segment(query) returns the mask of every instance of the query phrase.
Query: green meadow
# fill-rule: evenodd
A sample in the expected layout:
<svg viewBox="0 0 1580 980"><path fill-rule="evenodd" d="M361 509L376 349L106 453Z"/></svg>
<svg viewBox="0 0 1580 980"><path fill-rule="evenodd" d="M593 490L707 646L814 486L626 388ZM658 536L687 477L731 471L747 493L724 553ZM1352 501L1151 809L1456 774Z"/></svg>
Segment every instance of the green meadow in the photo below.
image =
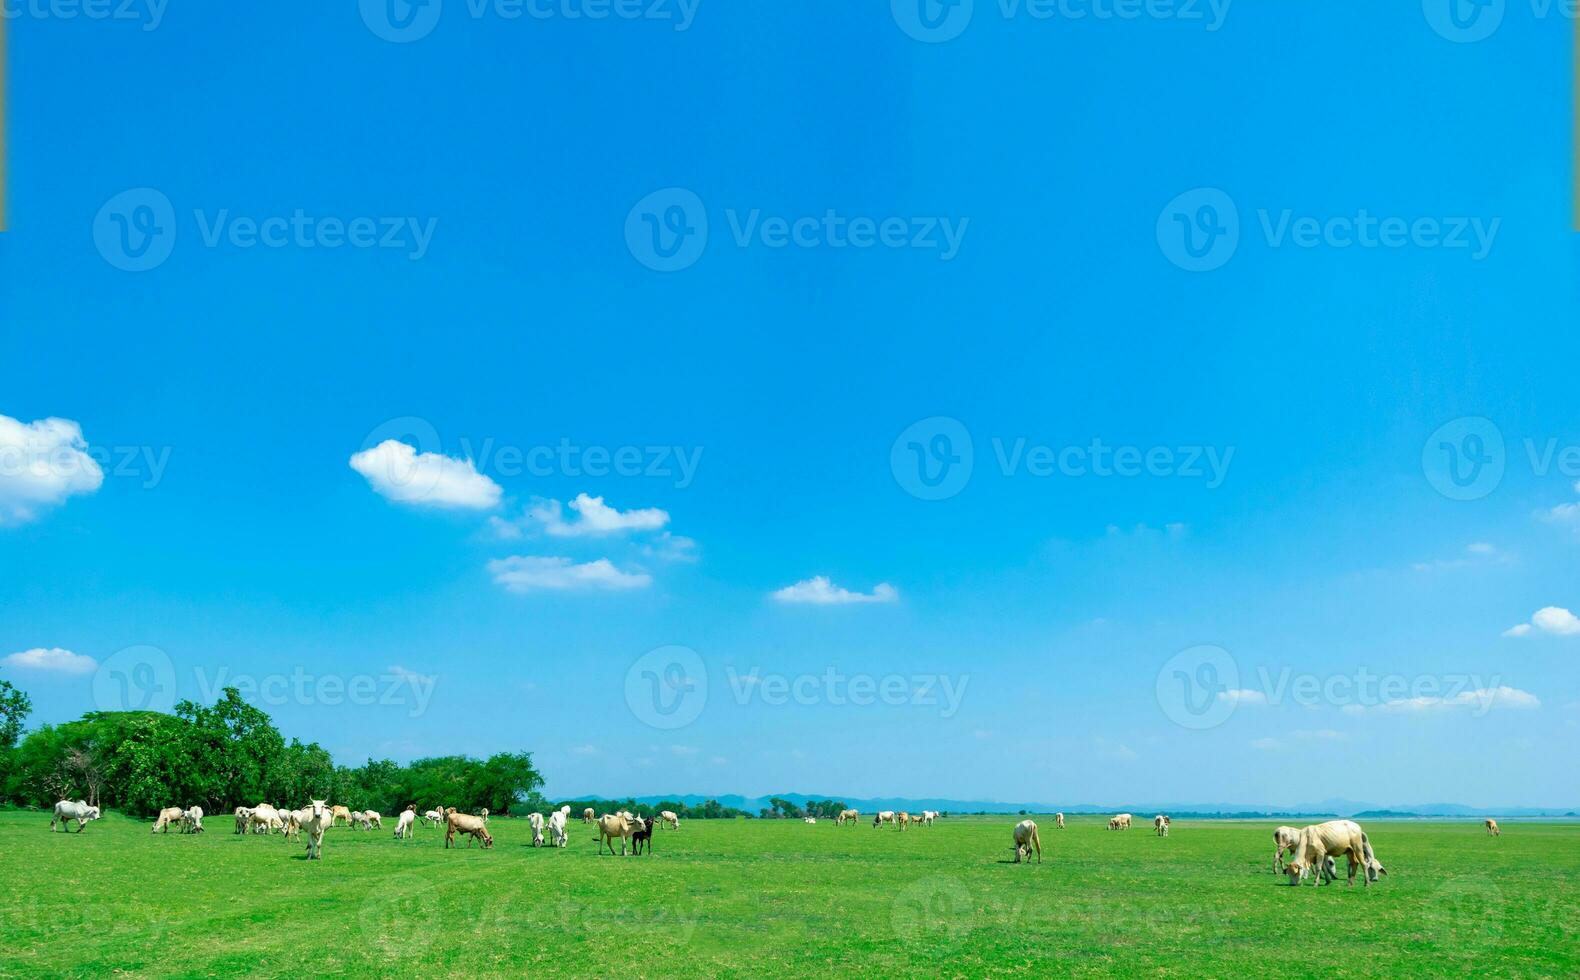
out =
<svg viewBox="0 0 1580 980"><path fill-rule="evenodd" d="M47 812L0 811L5 887L0 890L0 974L17 977L371 975L432 974L606 977L839 976L1446 976L1573 977L1580 973L1580 824L1509 823L1495 840L1469 823L1371 822L1365 826L1390 876L1368 888L1339 884L1293 888L1271 872L1273 822L1177 822L1166 840L1143 828L1109 833L1098 818L1074 818L1063 832L1042 816L1043 864L1011 864L1011 817L953 817L907 831L793 821L690 821L656 834L654 853L637 857L600 856L590 827L574 821L567 849L533 848L525 821L494 818L495 848L444 849L442 832L425 828L410 842L383 831L330 830L321 862L306 862L304 846L275 837L235 836L228 815L211 816L205 835L150 834L150 825L110 813L81 833L49 833Z"/></svg>

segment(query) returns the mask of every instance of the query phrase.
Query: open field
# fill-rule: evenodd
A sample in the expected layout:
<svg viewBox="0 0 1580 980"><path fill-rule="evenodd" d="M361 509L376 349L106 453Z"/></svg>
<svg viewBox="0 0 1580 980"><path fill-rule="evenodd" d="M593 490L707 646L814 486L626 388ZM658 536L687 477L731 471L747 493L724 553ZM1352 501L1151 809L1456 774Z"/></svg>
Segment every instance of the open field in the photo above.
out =
<svg viewBox="0 0 1580 980"><path fill-rule="evenodd" d="M0 811L7 885L0 894L0 974L11 976L390 974L440 971L538 976L1132 975L1381 976L1462 974L1568 978L1580 973L1580 825L1509 823L1498 840L1467 823L1372 823L1366 826L1390 876L1375 886L1289 888L1271 872L1271 822L1178 822L1167 840L1144 829L1108 833L1098 818L1074 818L1062 833L1042 817L1043 865L1011 865L1010 817L951 818L906 831L783 821L693 821L657 834L656 855L625 859L597 856L591 828L574 822L568 849L532 849L525 821L493 819L496 847L445 852L440 831L424 830L412 842L337 827L326 836L324 861L308 863L302 846L274 838L233 836L229 815L214 815L204 836L150 835L149 825L111 813L81 834L48 834L48 813Z"/></svg>

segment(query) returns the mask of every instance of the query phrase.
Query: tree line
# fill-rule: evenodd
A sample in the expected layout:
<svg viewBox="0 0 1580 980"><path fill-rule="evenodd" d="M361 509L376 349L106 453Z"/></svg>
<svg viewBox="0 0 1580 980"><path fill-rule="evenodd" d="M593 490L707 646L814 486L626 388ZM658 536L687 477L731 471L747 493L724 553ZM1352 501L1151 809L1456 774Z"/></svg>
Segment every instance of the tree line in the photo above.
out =
<svg viewBox="0 0 1580 980"><path fill-rule="evenodd" d="M24 693L0 680L0 798L22 806L48 807L60 799L79 799L136 816L149 816L168 806L202 806L208 813L228 813L237 806L266 802L296 807L313 798L392 815L414 802L421 807L449 805L465 811L508 814L544 784L528 753L499 753L482 760L460 755L426 758L402 765L389 760L369 760L360 767L339 766L320 745L285 739L265 712L245 702L236 688L226 688L213 706L183 700L171 715L152 711L91 712L74 722L43 726L22 737L22 725L32 706Z"/></svg>

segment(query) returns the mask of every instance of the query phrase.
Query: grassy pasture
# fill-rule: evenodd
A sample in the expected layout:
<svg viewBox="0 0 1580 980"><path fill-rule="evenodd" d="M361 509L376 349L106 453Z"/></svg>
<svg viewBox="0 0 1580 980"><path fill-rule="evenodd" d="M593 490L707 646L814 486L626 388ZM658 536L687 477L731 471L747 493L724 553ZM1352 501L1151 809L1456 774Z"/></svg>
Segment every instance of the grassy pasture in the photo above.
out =
<svg viewBox="0 0 1580 980"><path fill-rule="evenodd" d="M495 818L496 848L446 851L436 830L404 843L383 832L330 831L322 863L303 861L304 848L279 837L234 837L228 816L214 815L204 836L150 835L148 824L109 814L80 834L48 834L48 813L0 812L5 851L0 898L0 976L393 975L443 971L488 976L1233 976L1445 976L1573 977L1580 973L1580 825L1509 823L1498 840L1465 823L1370 823L1367 829L1391 876L1376 886L1289 888L1271 873L1271 822L1178 822L1167 840L1141 828L1109 833L1097 818L1074 818L1062 833L1043 817L1044 864L1012 866L1008 832L1016 818L951 818L906 831L783 821L694 821L657 835L656 854L638 858L598 857L590 828L575 822L567 850L533 849L525 822Z"/></svg>

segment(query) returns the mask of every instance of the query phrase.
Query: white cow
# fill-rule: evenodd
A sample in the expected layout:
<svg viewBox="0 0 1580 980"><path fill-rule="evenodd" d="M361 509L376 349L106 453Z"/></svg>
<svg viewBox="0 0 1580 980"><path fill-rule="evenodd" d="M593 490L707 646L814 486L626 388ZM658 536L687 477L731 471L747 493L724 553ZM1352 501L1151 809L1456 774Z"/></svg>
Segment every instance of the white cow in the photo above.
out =
<svg viewBox="0 0 1580 980"><path fill-rule="evenodd" d="M168 833L169 826L176 825L179 830L185 817L185 811L180 807L168 807L160 810L151 831L153 833L163 832Z"/></svg>
<svg viewBox="0 0 1580 980"><path fill-rule="evenodd" d="M811 825L815 825L817 821L815 816L807 816L803 817L804 823Z"/></svg>
<svg viewBox="0 0 1580 980"><path fill-rule="evenodd" d="M927 826L931 826L934 820L938 815L937 811L924 810L921 814L915 821L920 825Z"/></svg>
<svg viewBox="0 0 1580 980"><path fill-rule="evenodd" d="M361 813L360 825L362 830L382 829L382 818L379 812L371 810L366 810Z"/></svg>
<svg viewBox="0 0 1580 980"><path fill-rule="evenodd" d="M678 815L672 811L666 810L659 813L659 817L662 822L672 828L678 830L679 828L679 822Z"/></svg>
<svg viewBox="0 0 1580 980"><path fill-rule="evenodd" d="M66 832L66 822L73 819L77 821L77 832L81 834L87 822L101 818L100 807L91 806L82 800L74 801L62 800L55 804L50 828L52 833L58 820L62 832Z"/></svg>
<svg viewBox="0 0 1580 980"><path fill-rule="evenodd" d="M351 811L349 815L348 826L349 829L367 829L365 818L363 811L358 810L356 811Z"/></svg>
<svg viewBox="0 0 1580 980"><path fill-rule="evenodd" d="M201 822L205 811L199 806L193 806L184 812L182 833L200 833L205 832Z"/></svg>
<svg viewBox="0 0 1580 980"><path fill-rule="evenodd" d="M394 835L398 839L408 839L412 837L416 818L415 806L408 806L408 808L400 813Z"/></svg>
<svg viewBox="0 0 1580 980"><path fill-rule="evenodd" d="M896 815L894 811L881 811L875 814L874 827L878 827L885 823L894 823L896 819Z"/></svg>
<svg viewBox="0 0 1580 980"><path fill-rule="evenodd" d="M853 809L847 809L841 811L836 819L836 823L842 825L848 822L853 824L860 819L859 810Z"/></svg>
<svg viewBox="0 0 1580 980"><path fill-rule="evenodd" d="M1295 846L1295 856L1284 869L1292 885L1298 885L1309 872L1320 880L1329 859L1342 854L1348 859L1348 885L1353 886L1357 870L1364 869L1363 885L1368 885L1388 873L1376 858L1367 836L1356 822L1348 820L1335 820L1302 828Z"/></svg>
<svg viewBox="0 0 1580 980"><path fill-rule="evenodd" d="M551 814L548 821L548 825L554 847L566 847L568 842L567 821L570 810L568 806Z"/></svg>
<svg viewBox="0 0 1580 980"><path fill-rule="evenodd" d="M436 808L432 810L423 812L422 819L428 822L435 827L444 822L445 818L445 814L441 808Z"/></svg>
<svg viewBox="0 0 1580 980"><path fill-rule="evenodd" d="M1496 820L1488 817L1484 822L1485 829L1490 836L1501 836L1501 831Z"/></svg>
<svg viewBox="0 0 1580 980"><path fill-rule="evenodd" d="M249 815L249 828L255 832L267 834L277 829L284 831L285 824L279 811L270 804L265 803L252 808Z"/></svg>
<svg viewBox="0 0 1580 980"><path fill-rule="evenodd" d="M533 832L532 846L537 847L544 846L543 830L545 825L545 819L541 813L534 812L528 815L528 820Z"/></svg>
<svg viewBox="0 0 1580 980"><path fill-rule="evenodd" d="M1153 821L1156 835L1160 837L1166 837L1169 835L1170 823L1170 818L1166 815L1159 814L1155 816Z"/></svg>
<svg viewBox="0 0 1580 980"><path fill-rule="evenodd" d="M322 860L321 850L324 833L333 823L333 812L325 800L313 800L308 810L308 817L300 824L308 833L307 855L309 860Z"/></svg>
<svg viewBox="0 0 1580 980"><path fill-rule="evenodd" d="M235 834L244 834L247 830L250 822L251 812L251 808L244 806L237 806L234 811L235 821Z"/></svg>
<svg viewBox="0 0 1580 980"><path fill-rule="evenodd" d="M1273 864L1275 874L1284 872L1284 855L1287 851L1292 854L1298 841L1300 832L1298 828L1285 825L1276 828L1273 833L1273 838L1275 842L1275 858Z"/></svg>
<svg viewBox="0 0 1580 980"><path fill-rule="evenodd" d="M1024 858L1029 864L1033 848L1037 856L1037 863L1041 863L1041 857L1040 838L1037 825L1034 821L1028 819L1020 822L1014 827L1013 834L1015 857L1014 863L1020 863Z"/></svg>
<svg viewBox="0 0 1580 980"><path fill-rule="evenodd" d="M1065 829L1065 815L1061 812L1055 813L1055 825L1056 829Z"/></svg>

